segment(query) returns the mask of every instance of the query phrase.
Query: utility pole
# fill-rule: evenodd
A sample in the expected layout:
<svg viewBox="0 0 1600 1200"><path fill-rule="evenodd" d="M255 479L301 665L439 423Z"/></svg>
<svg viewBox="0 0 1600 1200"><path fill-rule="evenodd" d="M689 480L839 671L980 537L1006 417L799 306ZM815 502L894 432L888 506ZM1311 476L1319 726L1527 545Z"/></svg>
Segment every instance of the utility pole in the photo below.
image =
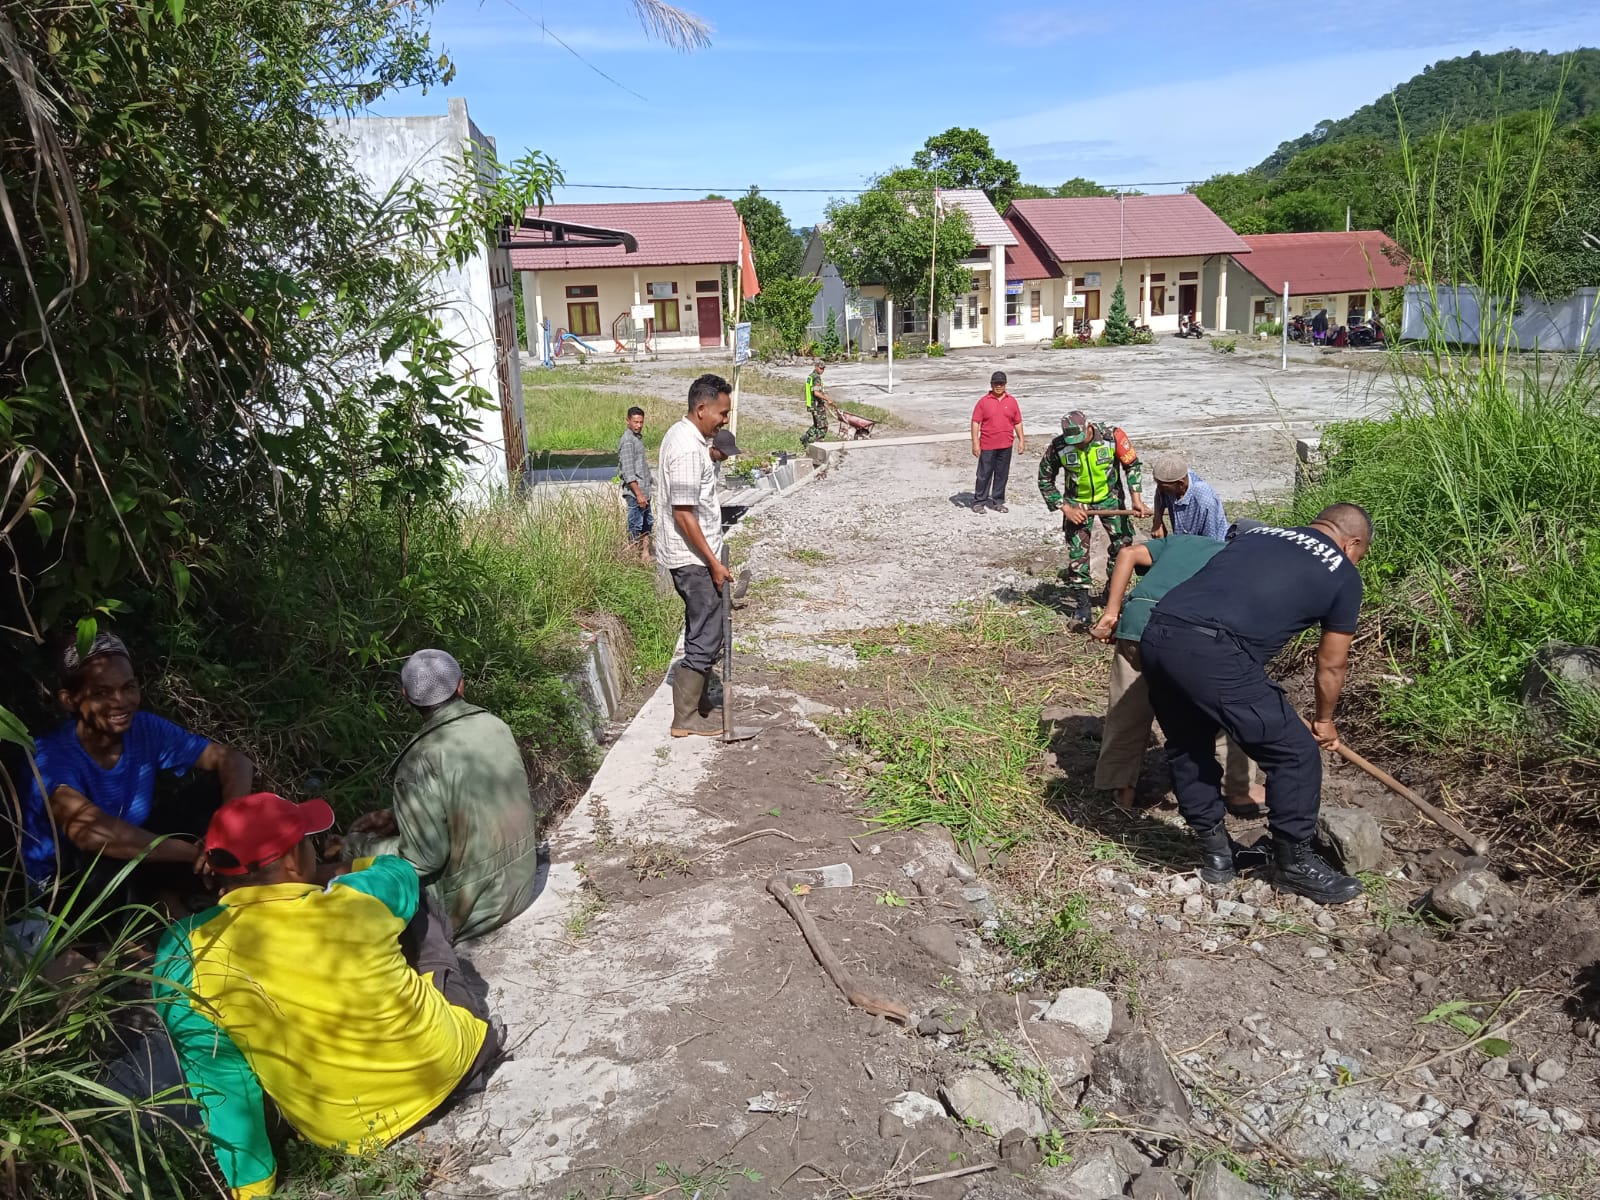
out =
<svg viewBox="0 0 1600 1200"><path fill-rule="evenodd" d="M1345 230L1347 233L1351 231L1351 206L1347 204L1346 221Z"/></svg>
<svg viewBox="0 0 1600 1200"><path fill-rule="evenodd" d="M935 339L934 310L935 298L937 248L937 229L940 209L938 188L933 189L933 221L932 252L930 262L929 330L928 339L930 346Z"/></svg>
<svg viewBox="0 0 1600 1200"><path fill-rule="evenodd" d="M1282 352L1282 369L1287 370L1287 350L1289 319L1289 303L1290 291L1289 282L1285 281L1284 285L1281 318Z"/></svg>

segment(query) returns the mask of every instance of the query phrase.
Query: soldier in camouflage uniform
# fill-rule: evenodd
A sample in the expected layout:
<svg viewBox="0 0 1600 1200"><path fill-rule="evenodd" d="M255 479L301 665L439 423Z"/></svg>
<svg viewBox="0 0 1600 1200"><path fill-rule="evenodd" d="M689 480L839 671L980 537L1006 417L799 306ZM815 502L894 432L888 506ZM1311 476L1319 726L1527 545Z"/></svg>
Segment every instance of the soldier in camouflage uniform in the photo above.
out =
<svg viewBox="0 0 1600 1200"><path fill-rule="evenodd" d="M1062 433L1051 441L1039 465L1038 487L1049 508L1063 513L1063 531L1068 551L1067 585L1076 592L1075 620L1086 623L1092 618L1090 595L1091 581L1089 558L1093 514L1095 510L1129 508L1141 515L1150 515L1142 497L1142 465L1130 440L1121 428L1104 429L1089 421L1082 411L1074 411L1062 419ZM1133 526L1129 517L1100 517L1110 540L1107 567L1108 578L1120 551L1133 543ZM1119 468L1125 476L1132 503L1126 502ZM1064 473L1061 489L1056 480Z"/></svg>
<svg viewBox="0 0 1600 1200"><path fill-rule="evenodd" d="M824 362L816 361L812 372L805 381L805 399L806 407L812 425L801 438L802 448L815 441L825 439L828 433L827 422L828 411L834 404L822 390Z"/></svg>

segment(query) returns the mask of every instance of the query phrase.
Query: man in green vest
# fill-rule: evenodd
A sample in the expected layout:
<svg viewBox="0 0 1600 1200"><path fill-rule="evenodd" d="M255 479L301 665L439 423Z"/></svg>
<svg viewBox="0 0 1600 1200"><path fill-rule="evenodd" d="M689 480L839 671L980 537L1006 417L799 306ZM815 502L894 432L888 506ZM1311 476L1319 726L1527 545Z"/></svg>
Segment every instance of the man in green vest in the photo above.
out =
<svg viewBox="0 0 1600 1200"><path fill-rule="evenodd" d="M521 751L510 728L499 718L465 701L463 673L457 661L445 651L425 648L410 656L401 672L404 696L425 720L422 727L402 749L392 765L393 809L360 817L349 832L381 839L361 844L361 855L397 854L409 861L450 919L456 940L479 936L505 923L528 907L535 895L540 815L532 797Z"/></svg>
<svg viewBox="0 0 1600 1200"><path fill-rule="evenodd" d="M1089 421L1084 412L1075 410L1062 418L1062 433L1051 441L1040 463L1037 485L1050 511L1061 511L1069 561L1065 578L1069 589L1076 594L1074 620L1085 625L1092 619L1090 592L1092 584L1089 559L1093 515L1097 510L1131 508L1138 517L1151 515L1142 498L1142 465L1128 436L1120 427L1103 428ZM1126 516L1101 516L1100 520L1109 537L1107 571L1108 579L1122 550L1133 543L1132 521ZM1125 499L1122 477L1125 473L1130 502Z"/></svg>
<svg viewBox="0 0 1600 1200"><path fill-rule="evenodd" d="M814 363L813 370L805 381L805 404L812 425L801 438L801 445L806 446L815 441L825 438L827 434L827 411L834 406L832 400L822 390L824 363L819 360Z"/></svg>

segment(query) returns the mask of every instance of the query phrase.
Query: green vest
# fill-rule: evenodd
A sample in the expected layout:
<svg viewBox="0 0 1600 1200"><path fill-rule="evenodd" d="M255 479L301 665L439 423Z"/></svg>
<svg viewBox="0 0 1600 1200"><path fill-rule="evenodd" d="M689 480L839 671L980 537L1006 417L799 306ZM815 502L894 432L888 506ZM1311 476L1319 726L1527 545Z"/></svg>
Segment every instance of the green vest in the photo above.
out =
<svg viewBox="0 0 1600 1200"><path fill-rule="evenodd" d="M814 409L817 405L814 394L817 385L820 381L818 375L814 372L805 379L805 405L808 410Z"/></svg>
<svg viewBox="0 0 1600 1200"><path fill-rule="evenodd" d="M1117 480L1117 466L1113 444L1097 438L1083 446L1067 449L1063 455L1075 453L1077 458L1075 502L1081 505L1101 502L1108 499Z"/></svg>

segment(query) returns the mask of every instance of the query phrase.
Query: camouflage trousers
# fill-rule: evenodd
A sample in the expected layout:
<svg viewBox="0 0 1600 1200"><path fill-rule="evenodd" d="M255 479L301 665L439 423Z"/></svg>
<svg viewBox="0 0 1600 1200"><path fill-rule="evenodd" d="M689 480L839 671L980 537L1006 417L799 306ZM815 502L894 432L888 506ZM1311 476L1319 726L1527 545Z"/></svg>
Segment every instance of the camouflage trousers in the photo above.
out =
<svg viewBox="0 0 1600 1200"><path fill-rule="evenodd" d="M826 406L819 403L810 410L811 426L801 438L801 445L806 446L816 441L825 439L828 433Z"/></svg>
<svg viewBox="0 0 1600 1200"><path fill-rule="evenodd" d="M1086 505L1092 515L1085 524L1071 524L1063 517L1063 531L1068 553L1068 565L1063 577L1067 587L1087 592L1092 586L1090 567L1090 548L1095 510L1125 508L1126 504L1121 494L1113 493L1104 500ZM1109 538L1106 574L1108 580L1121 551L1132 544L1134 533L1131 518L1116 516L1101 516L1099 519Z"/></svg>

